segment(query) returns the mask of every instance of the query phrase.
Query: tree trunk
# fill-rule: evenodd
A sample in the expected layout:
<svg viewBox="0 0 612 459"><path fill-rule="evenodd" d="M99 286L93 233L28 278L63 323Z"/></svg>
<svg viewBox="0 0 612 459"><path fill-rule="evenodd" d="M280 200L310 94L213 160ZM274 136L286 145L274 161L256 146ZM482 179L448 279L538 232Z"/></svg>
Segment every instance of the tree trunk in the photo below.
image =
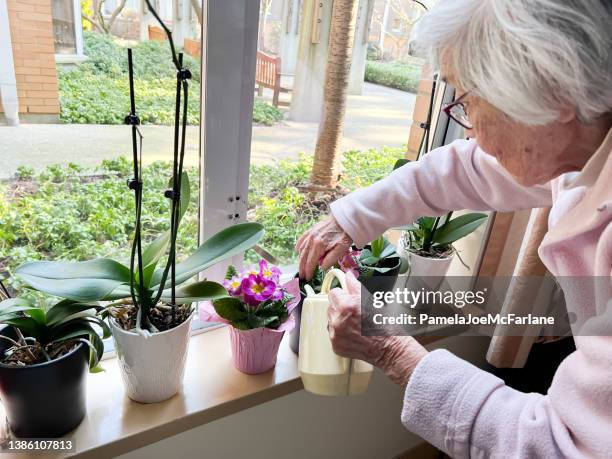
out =
<svg viewBox="0 0 612 459"><path fill-rule="evenodd" d="M324 91L323 114L319 128L312 174L312 184L317 187L334 188L337 184L340 175L341 161L340 149L342 137L346 107L346 101L353 47L358 0L334 0L332 13Z"/></svg>

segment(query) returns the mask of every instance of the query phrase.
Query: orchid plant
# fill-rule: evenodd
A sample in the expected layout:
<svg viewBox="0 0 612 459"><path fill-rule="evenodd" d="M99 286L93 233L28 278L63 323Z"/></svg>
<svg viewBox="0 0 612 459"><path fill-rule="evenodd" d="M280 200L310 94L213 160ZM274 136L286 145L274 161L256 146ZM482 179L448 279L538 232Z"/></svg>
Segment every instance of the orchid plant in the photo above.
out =
<svg viewBox="0 0 612 459"><path fill-rule="evenodd" d="M280 281L281 272L279 268L270 264L262 258L258 264L239 272L233 265L228 268L224 285L227 291L227 296L213 300L203 308L203 318L207 320L217 320L217 316L237 329L246 330L263 327L276 329L287 321L291 312L299 300L299 292L297 278L282 285ZM210 308L211 304L214 312Z"/></svg>
<svg viewBox="0 0 612 459"><path fill-rule="evenodd" d="M128 182L128 188L134 192L135 205L134 234L130 259L126 264L107 258L74 263L48 261L27 263L19 267L16 273L29 287L76 302L113 301L105 310L124 330L132 330L145 335L174 328L188 319L193 312L192 303L222 297L227 293L221 284L205 280L191 281L199 273L215 264L249 249L263 237L263 227L256 223L242 223L224 229L205 242L191 255L181 262L177 259L177 239L180 223L190 202L189 177L183 169L185 149L189 82L192 73L183 66L182 54L175 49L172 34L149 1L145 0L149 10L165 31L172 56L172 61L177 70L176 79L177 91L176 95L172 173L168 189L163 193L170 201L169 229L143 248L142 222L143 188L146 182L142 174L142 136L138 127L140 123L136 110L132 51L128 49L128 67L130 102L130 112L125 121L132 130L133 176Z"/></svg>
<svg viewBox="0 0 612 459"><path fill-rule="evenodd" d="M358 278L367 278L373 276L387 275L393 272L406 273L407 267L403 260L396 251L395 246L388 241L384 236L380 236L361 250L351 246L349 250L338 262L339 267L345 272L352 272Z"/></svg>

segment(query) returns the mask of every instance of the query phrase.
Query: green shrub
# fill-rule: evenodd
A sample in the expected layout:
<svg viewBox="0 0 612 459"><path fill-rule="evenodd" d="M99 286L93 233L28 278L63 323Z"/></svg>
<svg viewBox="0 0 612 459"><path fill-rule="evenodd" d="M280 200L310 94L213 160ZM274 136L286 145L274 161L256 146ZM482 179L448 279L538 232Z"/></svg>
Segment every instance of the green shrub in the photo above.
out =
<svg viewBox="0 0 612 459"><path fill-rule="evenodd" d="M254 104L253 113L253 121L262 124L270 126L283 119L283 113L279 109L268 103L259 100L255 100Z"/></svg>
<svg viewBox="0 0 612 459"><path fill-rule="evenodd" d="M284 264L295 262L297 255L293 249L297 239L303 232L329 213L329 203L338 196L318 196L313 200L307 199L307 195L299 193L296 187L309 181L314 156L302 154L297 161L285 159L271 165L251 166L249 193L249 219L263 224L267 231L261 245ZM404 148L383 147L379 149L370 149L365 151L353 150L345 152L343 156L343 177L340 184L350 190L367 186L389 174L398 158L403 157Z"/></svg>
<svg viewBox="0 0 612 459"><path fill-rule="evenodd" d="M410 92L416 92L420 78L421 70L420 66L406 64L399 62L385 62L370 60L366 61L365 81Z"/></svg>
<svg viewBox="0 0 612 459"><path fill-rule="evenodd" d="M121 45L111 37L92 32L84 32L84 47L88 60L71 69L60 69L59 74L60 104L60 119L65 123L88 124L122 124L129 111L129 90L126 47ZM176 71L172 63L170 50L167 42L159 41L146 41L134 46L134 69L137 112L143 124L172 124L174 119L176 84ZM185 66L192 72L188 104L188 124L198 124L200 120L200 62L188 55L184 55ZM256 100L253 112L253 122L271 125L283 118L282 112L266 102Z"/></svg>
<svg viewBox="0 0 612 459"><path fill-rule="evenodd" d="M130 243L134 228L134 195L126 188L126 180L131 174L131 161L124 157L106 160L95 170L84 170L75 164L50 166L32 178L27 192L13 193L15 189L23 185L23 181L0 184L0 270L7 269L10 273L21 263L32 260L51 259L73 261L109 256L124 260L128 259ZM299 193L297 185L308 182L312 166L313 155L301 155L297 161L282 160L270 165L251 165L248 219L264 224L266 235L260 244L284 264L295 262L296 256L293 247L298 237L329 212L328 203L338 196L318 196L313 199L307 194ZM157 162L144 167L143 236L147 242L168 228L169 202L163 195L171 170L170 163ZM341 184L350 189L366 186L390 173L396 160L403 155L403 148L383 148L379 150L349 151L344 154L344 177ZM192 189L190 206L181 226L178 242L179 255L193 252L198 242L198 205L197 179L191 181ZM197 170L189 170L191 178L197 177ZM13 287L20 288L19 280L13 280ZM246 258L252 262L254 253L249 253Z"/></svg>

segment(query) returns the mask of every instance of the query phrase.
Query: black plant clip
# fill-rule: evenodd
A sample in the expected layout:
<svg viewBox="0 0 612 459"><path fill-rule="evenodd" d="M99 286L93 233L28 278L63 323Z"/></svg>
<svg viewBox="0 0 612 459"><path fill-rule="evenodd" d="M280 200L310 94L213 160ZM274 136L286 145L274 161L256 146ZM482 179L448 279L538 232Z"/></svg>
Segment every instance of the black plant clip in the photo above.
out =
<svg viewBox="0 0 612 459"><path fill-rule="evenodd" d="M184 81L188 80L192 78L192 75L189 69L183 68L181 68L177 73L177 79Z"/></svg>
<svg viewBox="0 0 612 459"><path fill-rule="evenodd" d="M180 191L172 189L168 189L164 191L164 196L169 199L173 201L178 202L180 199Z"/></svg>
<svg viewBox="0 0 612 459"><path fill-rule="evenodd" d="M141 180L135 179L128 179L127 181L127 185L129 189L136 191L141 191L142 189L143 183Z"/></svg>
<svg viewBox="0 0 612 459"><path fill-rule="evenodd" d="M140 120L138 116L134 114L128 114L124 119L124 124L127 125L137 126L140 125Z"/></svg>

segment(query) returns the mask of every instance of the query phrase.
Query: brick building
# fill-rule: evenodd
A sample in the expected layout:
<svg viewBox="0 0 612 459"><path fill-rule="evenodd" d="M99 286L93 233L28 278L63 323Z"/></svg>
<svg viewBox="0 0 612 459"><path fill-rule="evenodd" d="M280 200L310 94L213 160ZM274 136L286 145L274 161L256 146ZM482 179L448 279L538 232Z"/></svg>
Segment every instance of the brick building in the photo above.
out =
<svg viewBox="0 0 612 459"><path fill-rule="evenodd" d="M3 121L10 125L20 122L58 123L60 110L56 63L76 61L82 58L82 42L80 16L80 2L73 0L0 0L0 96Z"/></svg>

